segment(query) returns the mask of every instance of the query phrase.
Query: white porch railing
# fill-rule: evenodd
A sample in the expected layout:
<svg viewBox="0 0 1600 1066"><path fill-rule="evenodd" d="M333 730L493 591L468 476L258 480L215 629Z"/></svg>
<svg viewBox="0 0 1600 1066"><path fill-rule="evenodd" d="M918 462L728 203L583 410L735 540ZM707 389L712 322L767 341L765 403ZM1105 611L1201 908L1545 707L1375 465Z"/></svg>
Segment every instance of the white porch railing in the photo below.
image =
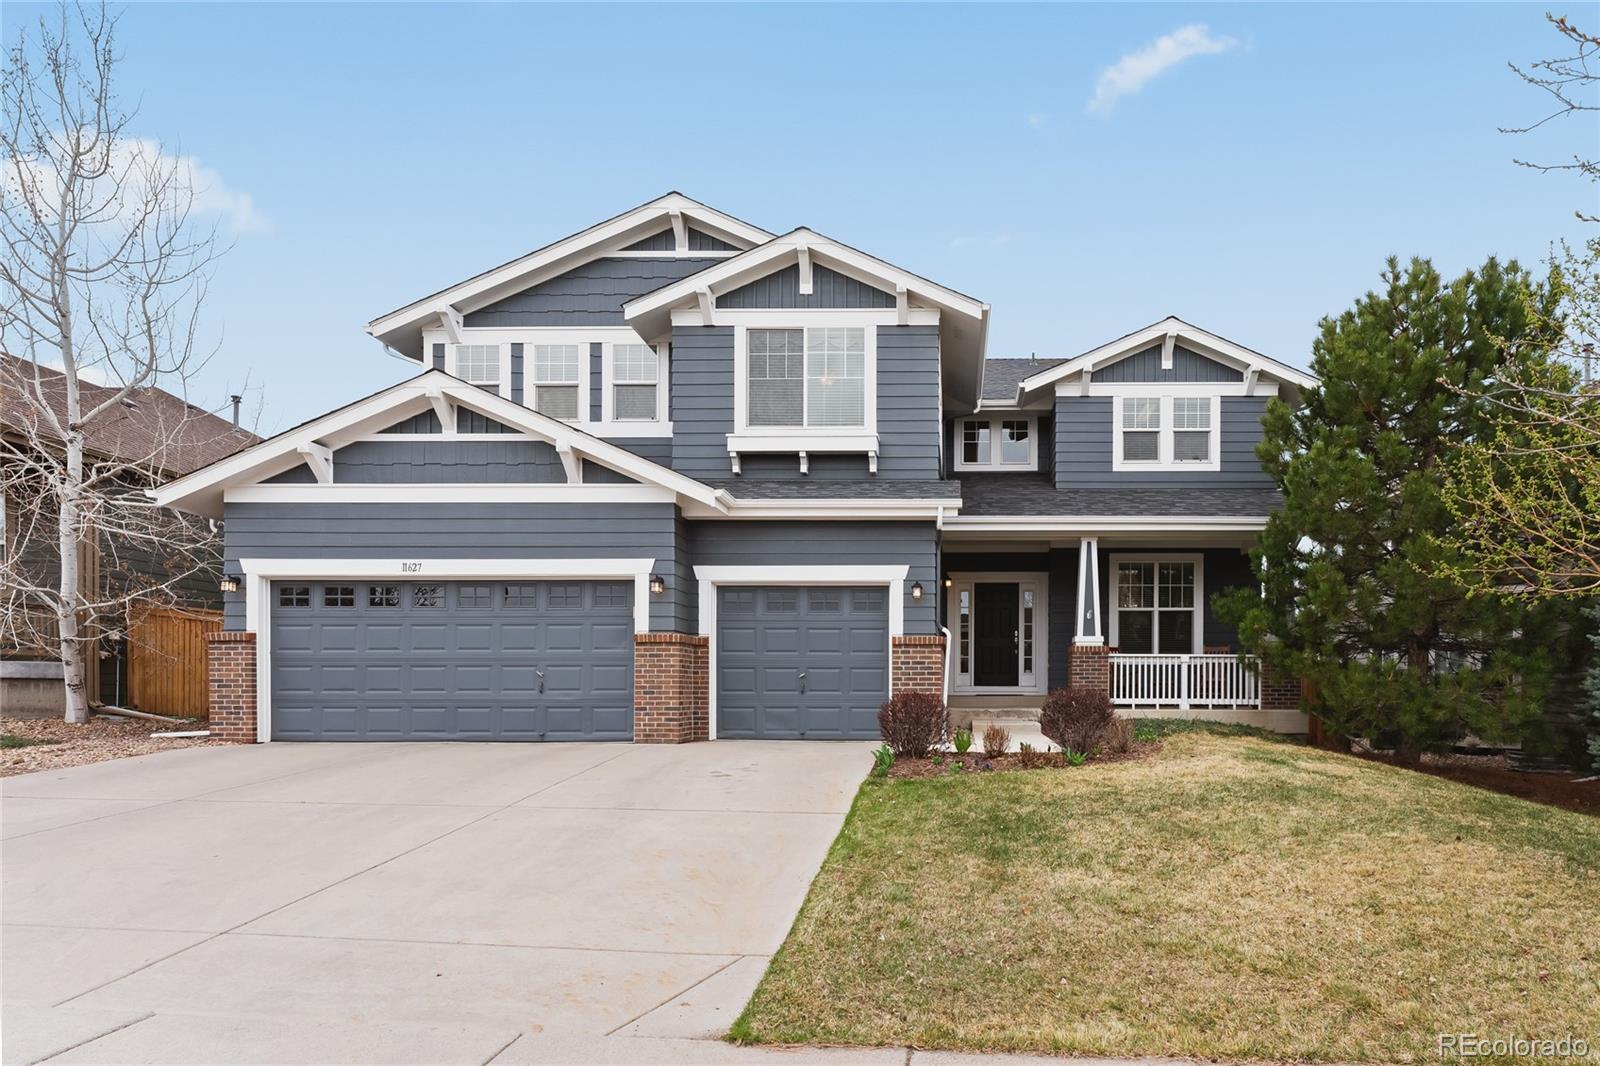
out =
<svg viewBox="0 0 1600 1066"><path fill-rule="evenodd" d="M1187 708L1260 708L1259 675L1247 667L1238 656L1230 654L1146 654L1114 653L1110 655L1110 692L1113 703L1119 705Z"/></svg>

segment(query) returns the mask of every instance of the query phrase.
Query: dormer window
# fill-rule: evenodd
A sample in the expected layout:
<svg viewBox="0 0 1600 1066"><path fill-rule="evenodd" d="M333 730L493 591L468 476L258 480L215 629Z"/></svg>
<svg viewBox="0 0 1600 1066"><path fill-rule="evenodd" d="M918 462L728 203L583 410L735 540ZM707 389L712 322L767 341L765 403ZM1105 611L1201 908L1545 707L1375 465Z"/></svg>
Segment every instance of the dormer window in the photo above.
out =
<svg viewBox="0 0 1600 1066"><path fill-rule="evenodd" d="M1220 470L1220 395L1171 395L1140 394L1115 396L1113 470L1166 469Z"/></svg>
<svg viewBox="0 0 1600 1066"><path fill-rule="evenodd" d="M500 392L501 374L500 346L496 344L461 344L455 346L455 375L465 381L497 394Z"/></svg>
<svg viewBox="0 0 1600 1066"><path fill-rule="evenodd" d="M533 372L532 376L533 410L551 417L570 421L578 419L579 396L580 344L535 344L533 348Z"/></svg>
<svg viewBox="0 0 1600 1066"><path fill-rule="evenodd" d="M957 424L958 435L955 468L959 470L992 469L1032 470L1037 468L1037 433L1034 419L1025 415L972 417L959 420Z"/></svg>

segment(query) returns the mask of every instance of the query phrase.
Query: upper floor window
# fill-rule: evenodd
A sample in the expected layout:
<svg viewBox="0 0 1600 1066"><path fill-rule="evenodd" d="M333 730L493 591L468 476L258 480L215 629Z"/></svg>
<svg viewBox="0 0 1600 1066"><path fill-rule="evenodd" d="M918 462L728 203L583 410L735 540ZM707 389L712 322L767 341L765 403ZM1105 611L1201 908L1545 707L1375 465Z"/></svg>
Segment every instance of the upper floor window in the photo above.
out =
<svg viewBox="0 0 1600 1066"><path fill-rule="evenodd" d="M617 344L612 347L612 418L617 421L656 421L659 417L659 392L660 360L656 349L644 344Z"/></svg>
<svg viewBox="0 0 1600 1066"><path fill-rule="evenodd" d="M496 344L461 344L455 346L455 375L465 381L498 393L501 380L500 346Z"/></svg>
<svg viewBox="0 0 1600 1066"><path fill-rule="evenodd" d="M752 427L819 428L858 428L866 425L866 347L864 327L813 327L802 329L749 329L747 339L747 424Z"/></svg>
<svg viewBox="0 0 1600 1066"><path fill-rule="evenodd" d="M1211 470L1219 469L1220 443L1219 439L1220 397L1215 395L1159 396L1155 395L1125 395L1116 397L1117 411L1113 421L1114 444L1113 468L1119 470L1147 468L1187 468Z"/></svg>
<svg viewBox="0 0 1600 1066"><path fill-rule="evenodd" d="M1037 435L1034 420L1026 417L963 418L958 424L958 437L955 467L961 469L1014 468L1020 470L1037 468Z"/></svg>
<svg viewBox="0 0 1600 1066"><path fill-rule="evenodd" d="M542 414L562 420L577 420L579 412L580 344L538 344L533 346L533 371L532 375L533 409Z"/></svg>

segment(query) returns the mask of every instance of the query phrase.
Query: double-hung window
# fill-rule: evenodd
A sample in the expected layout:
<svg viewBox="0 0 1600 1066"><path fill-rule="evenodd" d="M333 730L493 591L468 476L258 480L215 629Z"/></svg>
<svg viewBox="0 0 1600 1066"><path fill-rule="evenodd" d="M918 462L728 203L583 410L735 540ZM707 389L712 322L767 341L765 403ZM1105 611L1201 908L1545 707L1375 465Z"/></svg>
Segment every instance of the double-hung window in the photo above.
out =
<svg viewBox="0 0 1600 1066"><path fill-rule="evenodd" d="M1219 468L1218 412L1220 398L1213 395L1124 395L1116 398L1114 469L1129 470L1151 467L1177 469L1193 468L1214 470Z"/></svg>
<svg viewBox="0 0 1600 1066"><path fill-rule="evenodd" d="M1196 638L1199 630L1196 562L1171 560L1118 560L1115 565L1116 607L1114 642L1121 653L1191 654L1196 651Z"/></svg>
<svg viewBox="0 0 1600 1066"><path fill-rule="evenodd" d="M455 346L455 375L463 380L493 393L500 394L501 374L500 346L496 344L461 344Z"/></svg>
<svg viewBox="0 0 1600 1066"><path fill-rule="evenodd" d="M1173 402L1173 437L1172 458L1174 463L1197 462L1202 463L1211 461L1211 397L1174 397Z"/></svg>
<svg viewBox="0 0 1600 1066"><path fill-rule="evenodd" d="M1126 463L1142 462L1155 463L1160 462L1161 412L1161 402L1159 397L1130 397L1122 399L1122 460Z"/></svg>
<svg viewBox="0 0 1600 1066"><path fill-rule="evenodd" d="M747 336L747 399L746 424L751 427L816 428L862 428L866 423L866 347L864 327L813 327L801 329L749 329Z"/></svg>
<svg viewBox="0 0 1600 1066"><path fill-rule="evenodd" d="M577 420L579 411L580 379L580 344L538 344L533 346L533 409L542 414L562 420Z"/></svg>
<svg viewBox="0 0 1600 1066"><path fill-rule="evenodd" d="M611 384L612 392L612 418L617 421L659 421L659 356L655 348L645 344L621 343L611 346L612 366Z"/></svg>

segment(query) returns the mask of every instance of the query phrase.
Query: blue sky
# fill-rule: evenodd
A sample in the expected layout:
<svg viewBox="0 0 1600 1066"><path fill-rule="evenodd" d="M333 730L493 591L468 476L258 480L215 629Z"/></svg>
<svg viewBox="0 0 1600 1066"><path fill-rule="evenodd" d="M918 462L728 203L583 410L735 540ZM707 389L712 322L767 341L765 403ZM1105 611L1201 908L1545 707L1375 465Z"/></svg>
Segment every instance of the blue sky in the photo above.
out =
<svg viewBox="0 0 1600 1066"><path fill-rule="evenodd" d="M1495 131L1543 116L1544 100L1505 68L1555 54L1557 40L1535 5L682 6L135 4L123 15L121 91L140 108L131 133L161 139L207 168L209 201L235 245L218 266L206 319L223 347L199 385L216 403L247 380L263 431L275 431L402 378L410 371L361 331L370 318L674 188L775 232L804 224L993 304L990 354L1067 357L1171 313L1297 365L1306 365L1317 322L1373 286L1386 255L1425 255L1453 274L1492 254L1537 262L1555 238L1579 236L1574 207L1595 208L1595 187L1515 167L1514 155L1556 158L1594 149L1600 130L1568 123L1519 139ZM6 37L39 9L6 3Z"/></svg>

